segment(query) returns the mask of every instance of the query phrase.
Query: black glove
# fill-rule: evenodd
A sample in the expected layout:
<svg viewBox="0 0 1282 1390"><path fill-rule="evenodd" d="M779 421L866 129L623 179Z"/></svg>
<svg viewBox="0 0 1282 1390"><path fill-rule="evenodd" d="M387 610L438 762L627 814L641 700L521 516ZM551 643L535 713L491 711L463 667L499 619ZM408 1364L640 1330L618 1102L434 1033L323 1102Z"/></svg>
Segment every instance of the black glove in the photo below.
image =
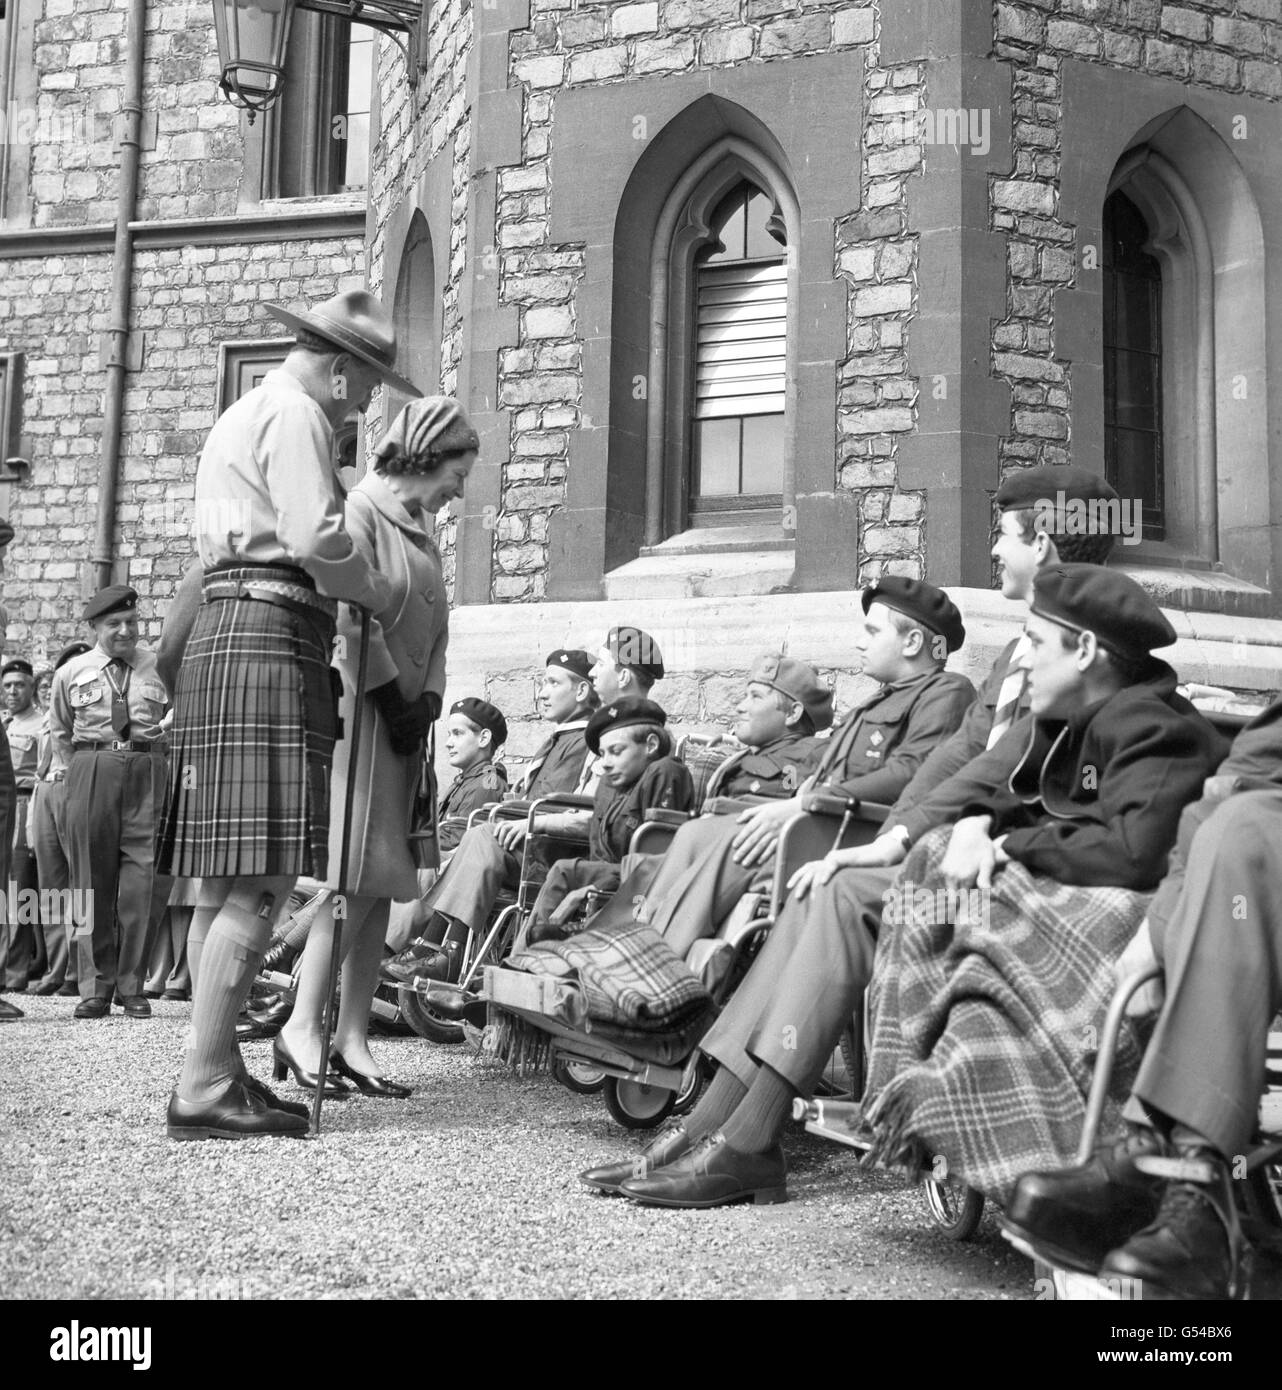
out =
<svg viewBox="0 0 1282 1390"><path fill-rule="evenodd" d="M431 721L426 696L412 701L404 700L394 680L371 691L370 696L375 702L388 725L390 741L394 752L402 756L413 754L419 750Z"/></svg>
<svg viewBox="0 0 1282 1390"><path fill-rule="evenodd" d="M428 691L422 698L427 702L429 715L429 723L433 723L440 719L443 707L442 697L435 692Z"/></svg>

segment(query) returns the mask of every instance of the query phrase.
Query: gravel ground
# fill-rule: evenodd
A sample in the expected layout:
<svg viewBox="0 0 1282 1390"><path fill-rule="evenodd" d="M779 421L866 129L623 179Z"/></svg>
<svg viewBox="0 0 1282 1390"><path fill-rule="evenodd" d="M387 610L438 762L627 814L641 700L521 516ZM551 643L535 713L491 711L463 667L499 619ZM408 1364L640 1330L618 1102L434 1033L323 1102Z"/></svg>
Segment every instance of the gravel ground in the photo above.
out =
<svg viewBox="0 0 1282 1390"><path fill-rule="evenodd" d="M789 1130L789 1203L698 1212L649 1209L587 1192L574 1177L585 1166L630 1154L640 1145L611 1121L599 1096L577 1097L547 1079L518 1080L492 1060L417 1039L377 1040L371 1045L390 1075L417 1087L407 1102L359 1098L327 1105L322 1140L173 1143L164 1135L164 1110L180 1056L190 1004L157 1002L153 1020L72 1021L73 1000L10 996L29 1017L0 1027L0 1213L0 1295L6 1298L737 1298L1028 1299L1033 1295L1031 1266L1006 1246L988 1215L974 1243L954 1245L931 1228L920 1194L893 1174L861 1172L847 1149ZM245 1048L250 1070L267 1079L270 1043Z"/></svg>

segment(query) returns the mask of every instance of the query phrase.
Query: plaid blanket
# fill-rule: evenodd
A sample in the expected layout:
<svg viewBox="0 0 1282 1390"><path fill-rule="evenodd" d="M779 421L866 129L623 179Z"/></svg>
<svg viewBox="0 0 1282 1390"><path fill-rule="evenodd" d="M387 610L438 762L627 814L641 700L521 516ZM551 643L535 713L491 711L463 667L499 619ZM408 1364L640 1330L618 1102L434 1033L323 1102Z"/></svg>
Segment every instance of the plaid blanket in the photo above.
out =
<svg viewBox="0 0 1282 1390"><path fill-rule="evenodd" d="M1113 965L1141 922L1150 895L1116 888L1067 887L1011 862L997 873L991 894L969 900L970 912L940 912L943 881L937 870L951 833L946 827L924 838L905 861L879 942L870 993L873 1029L864 1112L877 1137L868 1161L934 1167L944 1158L949 1173L1002 1201L1024 1171L1060 1168L1071 1160L1080 1136L1098 1037L1114 987ZM1141 1050L1131 1027L1124 1027L1112 1080L1114 1092L1125 1093L1138 1065Z"/></svg>
<svg viewBox="0 0 1282 1390"><path fill-rule="evenodd" d="M583 990L589 1019L614 1025L656 1031L677 1029L707 1008L710 998L700 981L656 931L640 922L619 927L584 930L562 941L546 941L513 954L507 961L508 967L576 979Z"/></svg>

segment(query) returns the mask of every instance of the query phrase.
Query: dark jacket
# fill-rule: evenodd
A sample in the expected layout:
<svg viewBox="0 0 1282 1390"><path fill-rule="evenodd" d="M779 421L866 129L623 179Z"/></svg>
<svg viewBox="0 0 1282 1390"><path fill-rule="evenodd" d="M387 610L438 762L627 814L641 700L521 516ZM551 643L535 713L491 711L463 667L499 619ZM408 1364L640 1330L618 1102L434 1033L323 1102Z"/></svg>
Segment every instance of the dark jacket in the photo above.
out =
<svg viewBox="0 0 1282 1390"><path fill-rule="evenodd" d="M975 687L962 675L941 669L881 688L851 715L845 724L831 735L811 768L815 778L813 788L868 802L890 804L899 796L931 751L953 734L975 700Z"/></svg>
<svg viewBox="0 0 1282 1390"><path fill-rule="evenodd" d="M627 788L617 789L602 780L596 792L589 837L589 857L596 861L619 862L627 851L633 834L649 809L658 808L682 811L693 809L693 783L689 772L681 761L666 755L649 764L639 779Z"/></svg>
<svg viewBox="0 0 1282 1390"><path fill-rule="evenodd" d="M992 814L992 838L1005 835L1004 852L1032 870L1067 885L1114 886L1143 891L1153 889L1164 875L1183 807L1198 795L1202 783L1225 755L1226 742L1194 707L1176 692L1176 674L1166 663L1153 659L1146 678L1075 712L1068 720L1034 720L1024 754L1003 788L995 785L991 795L972 802L961 814Z"/></svg>
<svg viewBox="0 0 1282 1390"><path fill-rule="evenodd" d="M533 761L516 789L518 796L531 800L541 796L576 792L589 754L584 734L588 720L571 720L555 727L548 739L536 752Z"/></svg>
<svg viewBox="0 0 1282 1390"><path fill-rule="evenodd" d="M779 799L795 796L806 774L803 768L813 765L825 745L812 735L788 735L755 749L745 749L731 757L716 770L708 789L708 795L735 798Z"/></svg>
<svg viewBox="0 0 1282 1390"><path fill-rule="evenodd" d="M501 763L482 760L458 775L441 798L438 808L438 842L441 850L450 850L457 847L472 812L501 800L507 789L507 775Z"/></svg>

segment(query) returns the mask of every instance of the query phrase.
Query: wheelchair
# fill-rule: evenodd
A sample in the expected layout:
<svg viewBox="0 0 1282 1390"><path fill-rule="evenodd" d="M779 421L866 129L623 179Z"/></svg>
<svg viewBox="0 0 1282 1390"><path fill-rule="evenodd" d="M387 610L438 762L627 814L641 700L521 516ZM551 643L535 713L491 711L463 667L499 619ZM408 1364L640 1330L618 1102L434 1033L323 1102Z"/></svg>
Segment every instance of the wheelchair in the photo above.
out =
<svg viewBox="0 0 1282 1390"><path fill-rule="evenodd" d="M1247 1248L1244 1260L1245 1279L1237 1297L1244 1300L1254 1295L1276 1300L1282 1293L1282 1036L1276 1020L1268 1039L1265 1092L1261 1100L1259 1128L1255 1142L1245 1155L1237 1199ZM1119 982L1106 1015L1091 1083L1081 1137L1073 1163L1079 1166L1089 1162L1098 1144L1127 1005L1139 988L1162 974L1158 966L1137 970ZM1002 1224L1002 1234L1011 1245L1032 1259L1038 1296L1079 1302L1134 1297L1136 1291L1115 1287L1113 1281L1048 1264L1020 1235ZM1260 1256L1273 1267L1264 1270Z"/></svg>
<svg viewBox="0 0 1282 1390"><path fill-rule="evenodd" d="M496 1011L513 1015L543 1035L552 1070L576 1067L604 1073L604 1101L613 1119L628 1129L651 1129L674 1113L683 1114L694 1105L710 1067L697 1045L746 972L783 904L789 879L798 866L833 849L868 842L884 819L886 808L866 806L824 794L810 794L807 811L791 818L782 829L769 880L760 882L742 898L715 935L693 943L685 965L706 985L712 1004L706 1013L682 1030L639 1041L635 1030L623 1031L588 1019L577 986L571 982L486 966L482 996ZM670 813L659 812L655 820L640 826L632 844L654 848L658 835L676 828L666 822Z"/></svg>

